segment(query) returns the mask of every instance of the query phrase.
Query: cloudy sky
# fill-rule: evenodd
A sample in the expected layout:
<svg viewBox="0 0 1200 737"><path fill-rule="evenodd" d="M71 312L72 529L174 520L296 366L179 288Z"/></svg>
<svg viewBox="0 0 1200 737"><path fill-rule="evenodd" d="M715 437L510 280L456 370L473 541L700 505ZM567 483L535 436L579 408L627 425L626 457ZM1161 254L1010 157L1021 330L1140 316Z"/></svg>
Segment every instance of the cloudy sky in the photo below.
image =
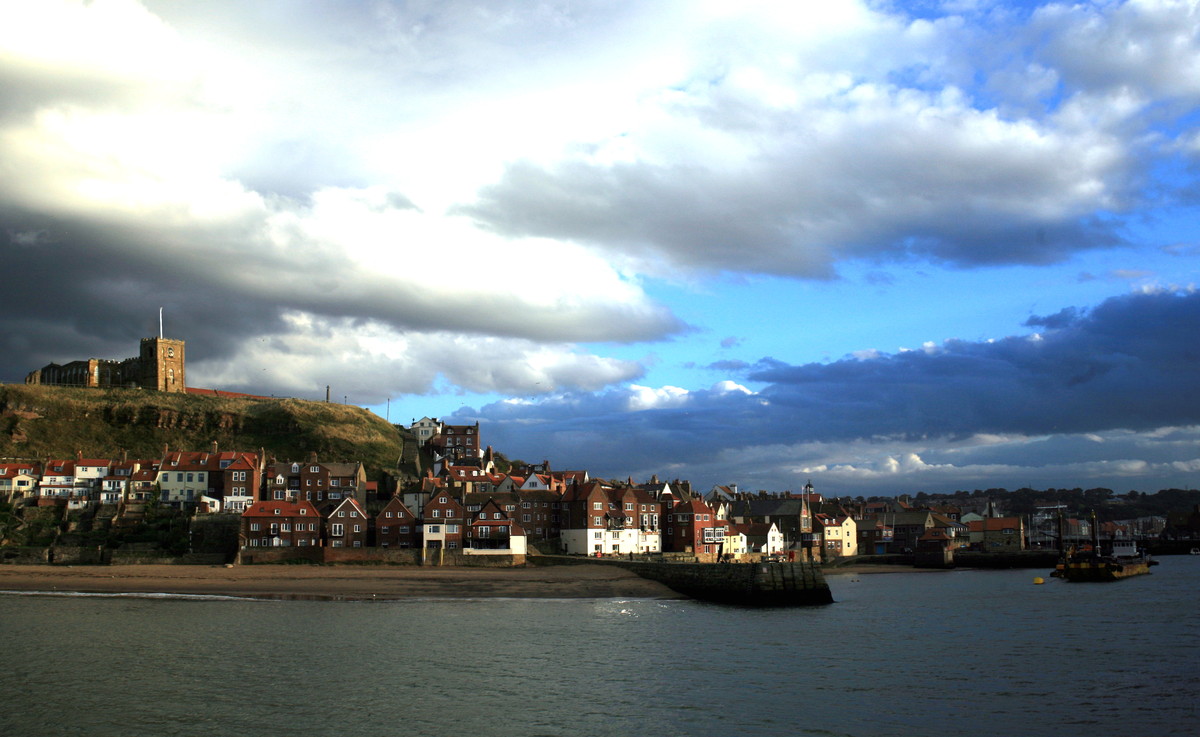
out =
<svg viewBox="0 0 1200 737"><path fill-rule="evenodd" d="M981 0L713 2L456 1L43 0L0 4L0 241L5 274L0 325L0 380L13 382L50 361L129 357L165 314L166 335L187 340L189 385L318 399L330 394L403 424L425 415L481 424L485 441L510 455L609 477L661 477L775 490L813 485L831 495L1055 486L1150 490L1200 484L1200 212L1200 10L1194 0L1050 3Z"/></svg>

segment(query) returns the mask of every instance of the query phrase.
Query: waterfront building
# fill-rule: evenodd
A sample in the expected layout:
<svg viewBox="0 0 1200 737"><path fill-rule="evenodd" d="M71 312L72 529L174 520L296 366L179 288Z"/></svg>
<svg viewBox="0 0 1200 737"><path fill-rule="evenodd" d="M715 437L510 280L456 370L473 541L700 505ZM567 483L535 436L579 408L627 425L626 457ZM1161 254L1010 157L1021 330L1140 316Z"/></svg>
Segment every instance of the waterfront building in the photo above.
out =
<svg viewBox="0 0 1200 737"><path fill-rule="evenodd" d="M254 503L242 514L239 535L239 547L313 547L319 545L321 518L315 507L307 501L283 501L270 500Z"/></svg>
<svg viewBox="0 0 1200 737"><path fill-rule="evenodd" d="M970 547L984 552L1017 552L1026 549L1025 526L1023 518L1018 516L1008 517L986 518L968 522Z"/></svg>
<svg viewBox="0 0 1200 737"><path fill-rule="evenodd" d="M528 549L524 528L512 518L509 512L504 510L496 499L489 499L478 512L469 515L467 519L464 553L477 555L498 554L524 555Z"/></svg>
<svg viewBox="0 0 1200 737"><path fill-rule="evenodd" d="M410 548L419 546L420 536L420 526L416 517L397 495L387 502L375 519L375 546L382 548Z"/></svg>
<svg viewBox="0 0 1200 737"><path fill-rule="evenodd" d="M422 546L428 548L461 549L463 541L464 507L457 499L447 492L443 491L432 496L422 510Z"/></svg>
<svg viewBox="0 0 1200 737"><path fill-rule="evenodd" d="M367 545L369 530L368 518L364 510L353 497L346 497L335 503L329 502L324 520L323 539L328 547L362 548Z"/></svg>

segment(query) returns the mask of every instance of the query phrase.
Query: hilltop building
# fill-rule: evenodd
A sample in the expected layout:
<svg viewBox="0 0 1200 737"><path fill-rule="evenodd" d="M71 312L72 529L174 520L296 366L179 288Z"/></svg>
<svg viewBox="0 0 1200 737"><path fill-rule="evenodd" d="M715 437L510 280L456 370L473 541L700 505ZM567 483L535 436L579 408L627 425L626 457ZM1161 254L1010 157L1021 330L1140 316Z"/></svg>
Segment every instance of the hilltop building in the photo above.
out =
<svg viewBox="0 0 1200 737"><path fill-rule="evenodd" d="M140 388L165 392L186 392L185 361L185 341L154 337L141 339L139 356L118 360L93 358L62 364L52 363L27 375L24 383L73 386L93 388Z"/></svg>

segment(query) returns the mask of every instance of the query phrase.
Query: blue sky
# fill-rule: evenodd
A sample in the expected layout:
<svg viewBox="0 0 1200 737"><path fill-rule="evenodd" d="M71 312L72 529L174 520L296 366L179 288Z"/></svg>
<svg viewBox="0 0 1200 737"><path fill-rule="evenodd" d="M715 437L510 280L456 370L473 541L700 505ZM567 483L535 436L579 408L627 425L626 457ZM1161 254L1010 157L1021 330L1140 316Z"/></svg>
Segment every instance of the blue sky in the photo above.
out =
<svg viewBox="0 0 1200 737"><path fill-rule="evenodd" d="M1200 13L1193 3L1169 0L1061 4L980 0L905 2L205 2L51 0L0 6L0 248L14 280L0 322L2 379L12 382L49 361L126 357L166 310L168 335L188 340L189 385L276 395L345 399L402 423L426 415L482 424L484 439L507 454L608 477L664 477L782 491L811 481L826 494L880 494L1031 485L1151 490L1196 484L1200 455L1196 202L1200 128Z"/></svg>

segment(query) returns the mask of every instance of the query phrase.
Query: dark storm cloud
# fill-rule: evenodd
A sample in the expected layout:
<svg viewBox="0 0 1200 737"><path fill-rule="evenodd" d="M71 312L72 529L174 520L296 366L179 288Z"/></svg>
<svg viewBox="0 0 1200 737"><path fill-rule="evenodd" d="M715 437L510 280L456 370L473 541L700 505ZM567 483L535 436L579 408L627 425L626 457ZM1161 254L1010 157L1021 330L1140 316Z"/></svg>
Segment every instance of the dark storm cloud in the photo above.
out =
<svg viewBox="0 0 1200 737"><path fill-rule="evenodd" d="M502 403L483 408L478 415L489 423L489 433L513 443L518 454L526 447L539 447L554 457L602 468L625 462L633 469L704 463L721 453L806 443L873 442L877 439L961 439L980 434L1016 434L1095 433L1120 430L1141 431L1200 422L1200 293L1160 293L1113 297L1093 309L1032 318L1029 324L1049 326L1043 333L988 342L951 341L936 349L904 352L866 360L845 359L827 364L789 365L767 358L747 377L770 385L758 394L716 388L666 400L654 408L634 412L630 393L616 390L599 395L569 396L535 405Z"/></svg>
<svg viewBox="0 0 1200 737"><path fill-rule="evenodd" d="M913 351L862 361L851 360L771 369L753 373L750 378L772 384L761 396L817 420L825 438L865 437L872 434L920 437L980 433L1018 433L1089 432L1113 429L1145 430L1168 425L1200 422L1200 350L1190 336L1200 335L1200 293L1162 293L1113 297L1087 313L1067 310L1051 316L1031 318L1027 324L1046 327L1043 333L988 342L950 341L931 351Z"/></svg>
<svg viewBox="0 0 1200 737"><path fill-rule="evenodd" d="M280 328L278 309L251 293L241 293L230 284L163 260L139 257L128 245L139 236L116 229L99 228L86 221L46 218L33 213L0 209L0 229L9 224L10 239L0 245L0 256L8 273L28 277L14 280L5 291L9 301L0 318L0 338L5 348L0 354L0 376L5 381L20 381L26 373L47 363L93 358L121 359L138 354L138 339L159 333L158 310L164 307L167 337L186 337L190 354L219 360L234 354L236 342L246 334L270 333ZM33 245L24 244L11 233L40 233Z"/></svg>

